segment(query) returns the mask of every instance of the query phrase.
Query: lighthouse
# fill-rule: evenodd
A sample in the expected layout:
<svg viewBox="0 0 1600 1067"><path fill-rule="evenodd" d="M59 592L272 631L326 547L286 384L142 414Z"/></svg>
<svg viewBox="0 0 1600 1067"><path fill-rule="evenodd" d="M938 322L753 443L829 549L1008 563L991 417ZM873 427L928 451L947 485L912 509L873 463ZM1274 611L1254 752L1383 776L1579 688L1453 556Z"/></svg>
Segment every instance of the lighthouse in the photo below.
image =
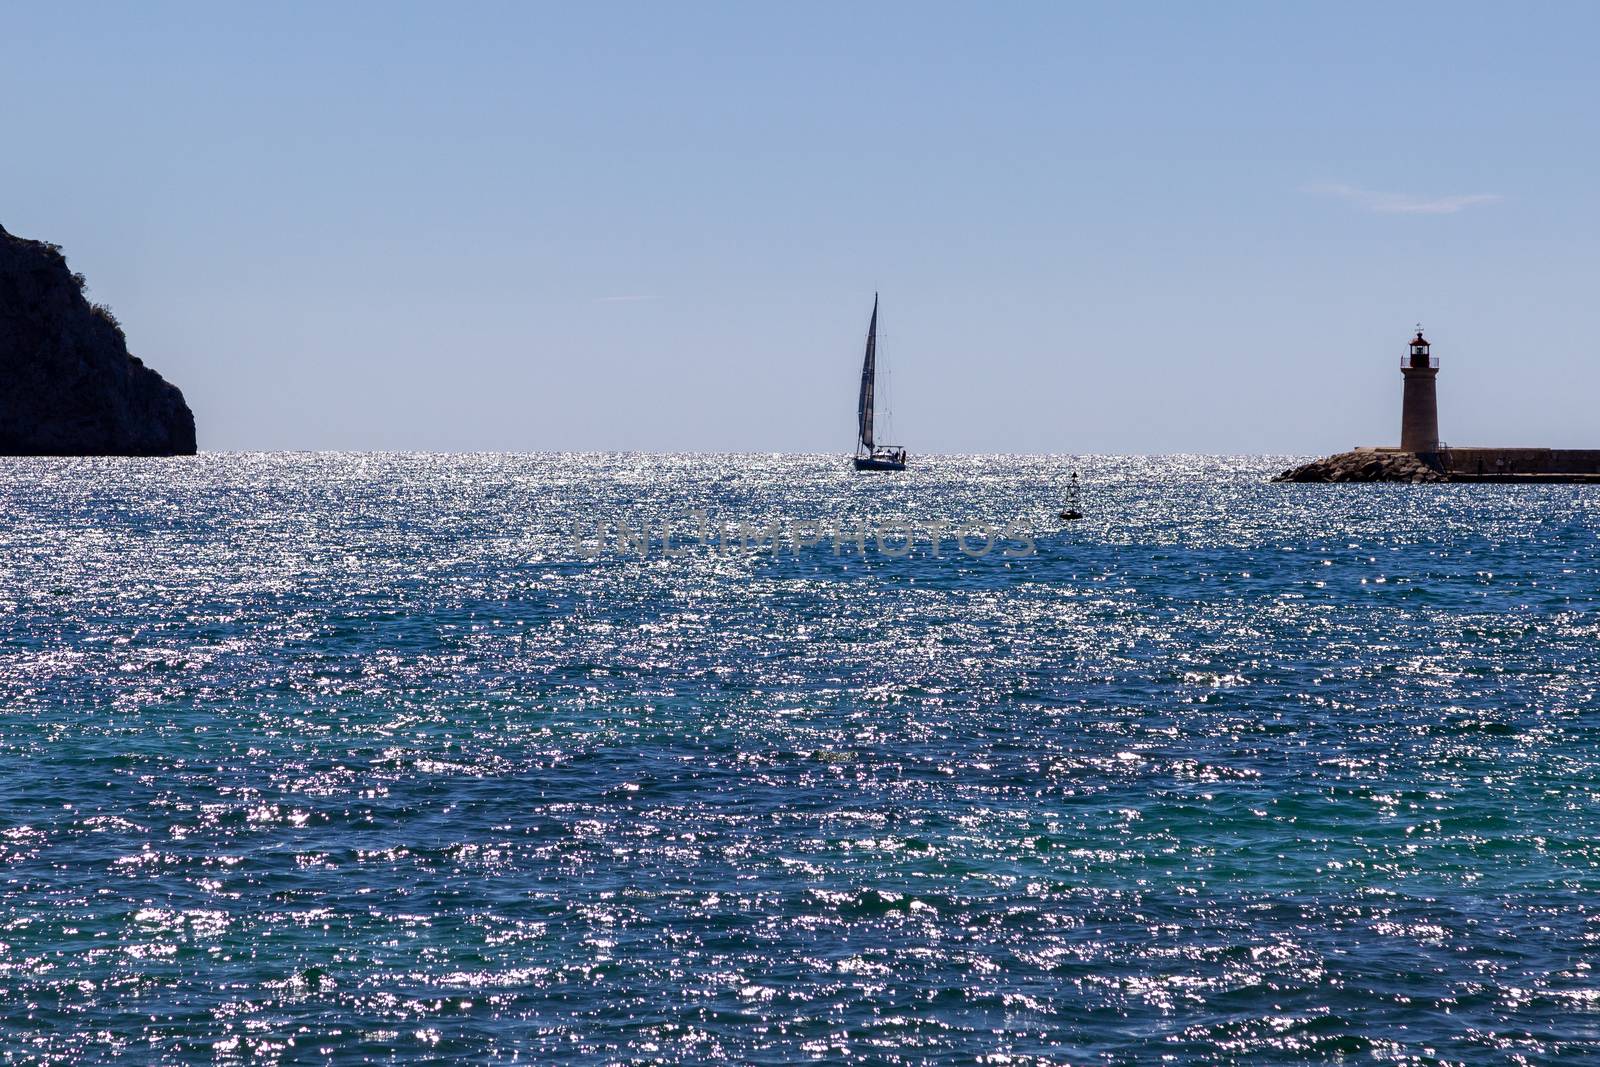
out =
<svg viewBox="0 0 1600 1067"><path fill-rule="evenodd" d="M1431 356L1430 347L1419 325L1401 369L1404 377L1403 406L1400 451L1430 455L1439 451L1436 381L1438 370L1437 358Z"/></svg>

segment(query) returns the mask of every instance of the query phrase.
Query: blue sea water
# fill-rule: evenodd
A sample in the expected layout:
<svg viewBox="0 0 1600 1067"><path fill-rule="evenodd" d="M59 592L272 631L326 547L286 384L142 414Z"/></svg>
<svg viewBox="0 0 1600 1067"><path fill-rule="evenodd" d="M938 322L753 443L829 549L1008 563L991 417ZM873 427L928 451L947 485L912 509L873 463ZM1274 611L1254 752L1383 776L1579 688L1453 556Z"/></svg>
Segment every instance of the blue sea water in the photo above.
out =
<svg viewBox="0 0 1600 1067"><path fill-rule="evenodd" d="M0 1029L4 1062L1145 1063L1590 1063L1600 1051L1600 732L1599 495L1589 487L1275 485L1265 479L1290 458L932 457L903 475L853 476L838 456L213 455L183 460L5 460L0 472ZM993 524L1030 537L1034 553L969 555L951 541L803 547L595 540L595 530L684 524L712 524ZM1072 469L1085 480L1084 522L1055 521Z"/></svg>

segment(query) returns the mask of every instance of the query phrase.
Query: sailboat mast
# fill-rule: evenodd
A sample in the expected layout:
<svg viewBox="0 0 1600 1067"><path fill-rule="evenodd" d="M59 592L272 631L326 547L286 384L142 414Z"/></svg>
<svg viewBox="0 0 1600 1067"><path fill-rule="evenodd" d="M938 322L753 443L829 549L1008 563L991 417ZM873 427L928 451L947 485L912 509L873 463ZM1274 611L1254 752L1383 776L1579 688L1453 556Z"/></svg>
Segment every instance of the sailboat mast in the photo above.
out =
<svg viewBox="0 0 1600 1067"><path fill-rule="evenodd" d="M874 403L876 368L876 341L878 310L878 296L875 292L873 309L867 339L862 374L858 407L858 434L860 447L870 454L874 447Z"/></svg>

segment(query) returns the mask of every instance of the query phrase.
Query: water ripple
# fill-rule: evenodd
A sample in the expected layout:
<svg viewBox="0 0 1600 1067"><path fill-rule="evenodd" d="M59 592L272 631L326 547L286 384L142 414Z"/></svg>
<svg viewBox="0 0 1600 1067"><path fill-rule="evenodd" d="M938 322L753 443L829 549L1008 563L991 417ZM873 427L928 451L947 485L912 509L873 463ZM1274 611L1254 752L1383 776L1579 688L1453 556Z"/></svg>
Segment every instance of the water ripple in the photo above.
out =
<svg viewBox="0 0 1600 1067"><path fill-rule="evenodd" d="M1597 672L1600 500L1581 487L1283 486L1263 481L1285 459L946 457L894 478L852 477L833 456L258 455L167 461L12 460L0 467L0 770L0 1027L9 1062L370 1060L1042 1062L1588 1062L1600 1049ZM800 552L575 553L575 525L678 522L698 509L719 521L988 522L1032 532L1036 556L835 554L829 541ZM1063 529L1052 518L1075 467L1088 485L1086 521Z"/></svg>

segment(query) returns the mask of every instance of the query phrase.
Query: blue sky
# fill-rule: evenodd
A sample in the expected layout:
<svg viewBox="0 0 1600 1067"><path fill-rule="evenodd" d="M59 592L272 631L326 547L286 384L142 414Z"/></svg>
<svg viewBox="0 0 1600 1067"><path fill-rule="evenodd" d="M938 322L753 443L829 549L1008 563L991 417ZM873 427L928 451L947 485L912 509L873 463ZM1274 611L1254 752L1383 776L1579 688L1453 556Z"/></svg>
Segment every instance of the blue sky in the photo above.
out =
<svg viewBox="0 0 1600 1067"><path fill-rule="evenodd" d="M874 290L880 290L897 436L915 452L1320 452L1398 438L1401 353L1413 322L1424 322L1441 360L1441 433L1454 444L1600 445L1600 316L1596 312L1600 6L1589 4L685 4L7 5L0 13L8 59L0 68L0 225L57 242L126 325L133 350L186 390L206 449L436 449L849 450L861 342Z"/></svg>

